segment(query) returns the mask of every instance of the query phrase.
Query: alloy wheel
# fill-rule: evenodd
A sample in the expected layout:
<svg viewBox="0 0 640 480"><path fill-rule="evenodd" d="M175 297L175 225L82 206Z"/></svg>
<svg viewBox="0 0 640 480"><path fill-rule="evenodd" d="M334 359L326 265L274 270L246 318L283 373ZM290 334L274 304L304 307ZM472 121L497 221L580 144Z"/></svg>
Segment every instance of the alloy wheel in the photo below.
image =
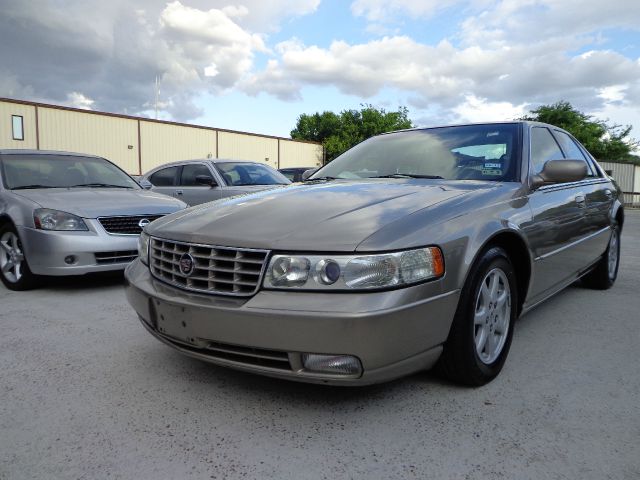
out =
<svg viewBox="0 0 640 480"><path fill-rule="evenodd" d="M615 279L615 275L616 276L619 257L619 251L618 231L615 229L613 229L611 237L609 244L608 255L608 273L610 279Z"/></svg>
<svg viewBox="0 0 640 480"><path fill-rule="evenodd" d="M511 292L509 282L503 270L499 268L494 268L488 272L482 281L475 303L474 326L474 341L477 354L482 363L488 365L496 361L503 349L508 335L511 313Z"/></svg>
<svg viewBox="0 0 640 480"><path fill-rule="evenodd" d="M21 243L18 237L15 233L9 231L4 233L0 239L0 271L7 281L14 283L19 282L23 275L23 268L24 256Z"/></svg>

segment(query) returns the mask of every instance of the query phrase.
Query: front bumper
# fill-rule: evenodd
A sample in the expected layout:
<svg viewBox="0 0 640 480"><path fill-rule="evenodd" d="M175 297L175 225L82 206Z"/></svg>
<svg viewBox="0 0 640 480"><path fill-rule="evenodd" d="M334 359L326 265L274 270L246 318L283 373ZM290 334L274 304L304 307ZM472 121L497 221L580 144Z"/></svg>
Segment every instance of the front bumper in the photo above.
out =
<svg viewBox="0 0 640 480"><path fill-rule="evenodd" d="M67 275L81 275L86 273L117 270L123 270L137 255L138 235L110 235L100 226L97 220L85 219L90 231L47 231L21 226L17 227L18 232L29 267L34 274L58 276ZM70 263L65 262L65 258L73 255L74 261Z"/></svg>
<svg viewBox="0 0 640 480"><path fill-rule="evenodd" d="M136 259L125 271L127 297L147 330L160 340L187 355L221 365L271 376L309 382L345 385L362 385L383 382L429 368L438 360L448 334L458 301L459 291L443 292L441 280L392 291L363 293L335 293L260 291L250 299L193 293L175 288L153 278L145 265ZM355 377L305 371L300 360L302 353L349 355L357 357L362 365L362 374Z"/></svg>

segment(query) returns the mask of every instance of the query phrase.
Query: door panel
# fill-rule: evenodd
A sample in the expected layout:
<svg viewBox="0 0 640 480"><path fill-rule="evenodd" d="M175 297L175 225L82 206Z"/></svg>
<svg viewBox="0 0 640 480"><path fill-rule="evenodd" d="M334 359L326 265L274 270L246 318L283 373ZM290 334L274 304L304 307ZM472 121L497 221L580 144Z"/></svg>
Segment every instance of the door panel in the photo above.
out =
<svg viewBox="0 0 640 480"><path fill-rule="evenodd" d="M583 267L585 262L580 244L589 233L585 212L587 203L579 201L585 196L580 186L556 186L539 189L531 194L529 200L532 211L532 223L524 229L534 253L533 276L530 289L530 299L535 302L537 298L542 298L576 275Z"/></svg>
<svg viewBox="0 0 640 480"><path fill-rule="evenodd" d="M192 163L183 165L178 188L176 190L176 197L181 199L191 206L215 200L221 197L221 188L217 185L215 186L201 185L196 182L196 176L205 175L215 179L214 175L206 164L202 163Z"/></svg>

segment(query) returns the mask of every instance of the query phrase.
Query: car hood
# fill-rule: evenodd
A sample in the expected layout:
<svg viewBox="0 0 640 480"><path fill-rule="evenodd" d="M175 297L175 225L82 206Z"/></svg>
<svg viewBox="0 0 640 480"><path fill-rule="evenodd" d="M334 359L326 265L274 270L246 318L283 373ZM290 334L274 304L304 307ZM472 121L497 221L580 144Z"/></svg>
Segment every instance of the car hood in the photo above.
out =
<svg viewBox="0 0 640 480"><path fill-rule="evenodd" d="M95 218L105 216L149 214L147 215L172 213L182 209L186 206L183 202L168 196L145 190L134 190L115 188L52 188L15 191L13 193L28 199L43 207L67 212L85 218Z"/></svg>
<svg viewBox="0 0 640 480"><path fill-rule="evenodd" d="M285 188L228 198L196 206L154 222L147 230L151 235L186 242L227 246L284 250L300 250L334 252L355 250L362 241L385 226L415 212L466 194L481 187L459 188L445 182L430 182L410 180L396 180L392 182L380 180L360 181L339 181L328 183L295 185Z"/></svg>

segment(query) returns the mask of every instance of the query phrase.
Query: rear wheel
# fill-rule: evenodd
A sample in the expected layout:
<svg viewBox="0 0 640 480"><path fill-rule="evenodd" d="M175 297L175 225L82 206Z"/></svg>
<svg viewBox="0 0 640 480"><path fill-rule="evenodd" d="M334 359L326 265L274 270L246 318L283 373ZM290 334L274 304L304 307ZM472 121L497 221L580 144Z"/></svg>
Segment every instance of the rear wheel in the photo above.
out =
<svg viewBox="0 0 640 480"><path fill-rule="evenodd" d="M22 245L15 228L9 224L0 227L0 278L5 286L12 290L27 290L36 286L36 281L37 277L29 269Z"/></svg>
<svg viewBox="0 0 640 480"><path fill-rule="evenodd" d="M616 223L612 229L610 240L607 249L592 271L583 277L583 281L585 285L591 288L602 290L610 289L616 281L619 266L620 250L620 228Z"/></svg>
<svg viewBox="0 0 640 480"><path fill-rule="evenodd" d="M491 248L482 254L474 266L462 291L459 304L454 318L451 330L438 365L441 372L450 379L471 386L480 386L492 380L501 370L508 354L512 338L517 306L517 288L515 271L505 251L500 248Z"/></svg>

